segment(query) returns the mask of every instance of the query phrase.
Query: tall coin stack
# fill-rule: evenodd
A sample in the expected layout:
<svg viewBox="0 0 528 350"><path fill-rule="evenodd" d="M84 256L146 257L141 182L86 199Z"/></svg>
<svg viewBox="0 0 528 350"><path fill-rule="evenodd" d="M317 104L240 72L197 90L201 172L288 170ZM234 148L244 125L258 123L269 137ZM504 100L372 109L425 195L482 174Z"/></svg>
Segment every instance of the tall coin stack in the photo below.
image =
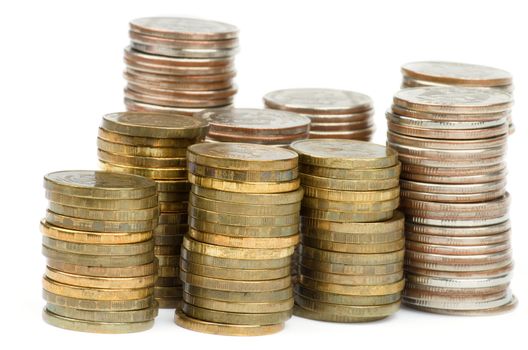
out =
<svg viewBox="0 0 528 350"><path fill-rule="evenodd" d="M126 112L104 115L98 136L98 156L102 168L108 171L140 175L153 179L157 183L160 213L159 223L154 232L155 254L159 261L158 278L155 289L155 296L161 308L175 308L181 300L182 292L178 266L180 250L183 235L187 230L187 210L190 186L187 180L186 157L186 150L188 146L201 141L205 137L207 126L205 122L186 116L149 112Z"/></svg>
<svg viewBox="0 0 528 350"><path fill-rule="evenodd" d="M401 69L403 77L402 88L409 87L432 86L453 86L483 88L494 88L509 92L513 92L513 80L510 73L501 69L486 66L471 64L440 61L421 61L404 64ZM513 133L515 129L512 123L511 114L508 115L509 129L509 134Z"/></svg>
<svg viewBox="0 0 528 350"><path fill-rule="evenodd" d="M328 138L353 139L369 141L375 130L373 117L374 113L372 99L366 95L351 91L329 89L307 88L289 89L273 91L264 96L265 107L298 113L311 119L310 138Z"/></svg>
<svg viewBox="0 0 528 350"><path fill-rule="evenodd" d="M401 207L406 217L406 288L403 301L408 305L418 309L437 313L470 315L495 313L512 308L516 302L509 289L512 269L512 258L510 246L509 196L505 189L506 181L505 157L508 129L507 117L513 102L509 93L496 89L479 89L459 87L418 87L401 90L395 94L392 109L387 112L388 128L388 145L397 151L402 164L401 185Z"/></svg>
<svg viewBox="0 0 528 350"><path fill-rule="evenodd" d="M154 256L153 231L157 224L158 209L155 182L138 176L94 171L61 171L47 174L43 180L49 205L45 218L39 223L43 241L42 251L47 260L46 272L43 278L43 296L47 303L43 313L44 320L51 325L72 330L101 333L123 333L143 331L152 327L159 308L153 297L153 289L157 276L157 263Z"/></svg>
<svg viewBox="0 0 528 350"><path fill-rule="evenodd" d="M205 143L188 147L189 179L192 184L189 209L189 232L185 237L182 247L180 268L184 291L182 309L176 311L175 320L179 326L202 332L229 335L261 335L280 331L291 316L294 301L290 272L291 256L299 238L299 213L302 196L298 174L298 156L294 151L269 146L240 143Z"/></svg>
<svg viewBox="0 0 528 350"><path fill-rule="evenodd" d="M267 109L236 108L236 109L221 111L207 111L200 114L200 117L209 122L209 129L206 141L215 142L239 142L272 145L286 147L294 141L308 138L310 127L310 119L306 117L290 112Z"/></svg>
<svg viewBox="0 0 528 350"><path fill-rule="evenodd" d="M401 295L404 285L403 274L404 242L404 216L395 210L399 204L399 180L400 166L395 152L382 146L356 140L319 139L294 142L290 147L299 154L299 167L301 182L305 192L301 210L301 246L299 279L295 289L295 315L312 319L335 322L360 322L377 320L388 316L399 310Z"/></svg>
<svg viewBox="0 0 528 350"><path fill-rule="evenodd" d="M163 111L191 115L205 109L223 107L231 105L237 90L233 83L234 73L234 56L238 50L238 28L226 23L189 18L151 17L136 19L130 22L130 34L131 45L125 49L126 70L124 76L127 81L125 92L125 104L128 110L139 111Z"/></svg>

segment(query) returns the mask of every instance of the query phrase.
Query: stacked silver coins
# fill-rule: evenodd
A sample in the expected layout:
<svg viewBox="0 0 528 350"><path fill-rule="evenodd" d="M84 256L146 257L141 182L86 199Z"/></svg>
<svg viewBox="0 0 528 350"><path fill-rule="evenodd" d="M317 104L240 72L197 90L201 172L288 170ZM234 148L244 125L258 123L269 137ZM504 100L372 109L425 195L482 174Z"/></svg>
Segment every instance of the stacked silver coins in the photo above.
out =
<svg viewBox="0 0 528 350"><path fill-rule="evenodd" d="M402 214L395 211L399 204L399 178L400 168L395 152L382 146L356 140L319 139L294 142L290 147L299 153L300 179L305 192L301 210L301 242L298 283L295 288L295 315L317 320L337 322L360 322L377 320L388 316L399 310L401 295L404 285L403 274L404 244L404 219Z"/></svg>
<svg viewBox="0 0 528 350"><path fill-rule="evenodd" d="M508 129L507 117L513 102L510 93L496 89L481 89L458 87L418 87L401 90L394 97L392 108L387 112L388 130L388 145L397 151L402 164L401 185L401 207L406 217L406 287L404 301L407 305L426 311L449 314L487 314L507 310L516 304L509 288L512 266L508 212L510 200L506 188L506 169L505 158Z"/></svg>
<svg viewBox="0 0 528 350"><path fill-rule="evenodd" d="M47 323L62 328L80 331L102 333L123 333L143 331L152 327L158 311L158 305L153 296L158 266L154 254L153 231L157 225L158 209L155 182L138 176L94 171L61 171L48 174L43 178L49 205L45 219L41 220L40 228L43 235L42 251L48 262L43 280L43 296L47 303L42 316Z"/></svg>
<svg viewBox="0 0 528 350"><path fill-rule="evenodd" d="M235 75L234 57L238 50L238 28L227 23L189 18L154 17L131 20L129 33L132 44L125 49L126 70L124 74L127 84L125 91L125 103L129 111L163 111L191 115L205 109L223 107L231 105L237 90L232 81Z"/></svg>
<svg viewBox="0 0 528 350"><path fill-rule="evenodd" d="M363 94L351 91L314 88L302 88L300 89L287 89L270 92L264 96L264 103L267 108L282 110L298 113L311 119L310 138L330 138L353 139L369 141L375 130L373 118L374 114L373 105L371 98Z"/></svg>
<svg viewBox="0 0 528 350"><path fill-rule="evenodd" d="M284 322L291 317L294 300L290 270L291 257L299 239L299 214L302 191L298 175L298 156L294 151L263 145L219 142L198 144L188 147L189 179L192 184L189 209L189 229L182 246L180 268L184 291L182 309L176 312L176 323L185 328L204 332L231 335L258 335L276 332L284 328Z"/></svg>
<svg viewBox="0 0 528 350"><path fill-rule="evenodd" d="M189 197L190 184L187 180L186 151L188 146L202 141L206 134L207 124L201 120L187 116L149 112L126 112L104 115L97 139L99 160L102 168L109 171L139 175L153 179L158 184L159 224L154 231L155 254L159 262L158 278L155 289L155 296L161 308L175 308L181 300L182 292L178 266L180 249L184 233L188 231L187 218L187 209Z"/></svg>
<svg viewBox="0 0 528 350"><path fill-rule="evenodd" d="M401 69L403 77L402 88L410 87L431 86L451 86L500 89L504 91L513 92L513 81L510 73L501 69L486 66L471 64L453 62L437 61L420 61L404 64ZM510 134L514 132L514 128L510 114L508 117Z"/></svg>
<svg viewBox="0 0 528 350"><path fill-rule="evenodd" d="M200 114L200 117L209 122L209 129L206 141L213 142L238 142L262 144L287 147L291 142L308 138L310 127L310 119L306 117L290 112L267 109L236 108L235 109L220 111L207 111Z"/></svg>

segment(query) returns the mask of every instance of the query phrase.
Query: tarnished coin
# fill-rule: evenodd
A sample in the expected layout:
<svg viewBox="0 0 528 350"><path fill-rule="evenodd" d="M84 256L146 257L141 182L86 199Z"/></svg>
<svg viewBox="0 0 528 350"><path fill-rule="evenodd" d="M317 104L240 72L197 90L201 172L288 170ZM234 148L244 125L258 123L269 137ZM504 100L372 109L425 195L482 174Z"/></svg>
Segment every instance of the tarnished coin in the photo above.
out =
<svg viewBox="0 0 528 350"><path fill-rule="evenodd" d="M290 266L280 267L282 268L256 269L230 268L219 267L211 265L204 265L197 263L189 262L183 259L180 262L181 269L197 275L227 280L241 280L250 281L255 280L257 281L277 279L287 277L290 273Z"/></svg>
<svg viewBox="0 0 528 350"><path fill-rule="evenodd" d="M328 312L324 313L319 310L317 311L312 310L303 308L296 304L294 307L293 313L295 316L310 319L319 321L332 322L345 323L349 323L370 322L379 320L384 318L387 316L379 317L364 317L348 316L336 315L332 312Z"/></svg>
<svg viewBox="0 0 528 350"><path fill-rule="evenodd" d="M290 318L292 314L292 310L269 313L240 313L217 311L198 307L187 303L183 303L182 309L185 314L191 317L208 321L227 324L237 324L260 325L278 324L284 322Z"/></svg>
<svg viewBox="0 0 528 350"><path fill-rule="evenodd" d="M399 197L400 193L400 189L399 186L387 190L369 191L347 191L324 189L307 186L303 186L305 195L311 197L334 201L349 202L375 202L391 200Z"/></svg>
<svg viewBox="0 0 528 350"><path fill-rule="evenodd" d="M288 275L278 279L258 281L232 280L226 280L203 276L193 274L182 269L180 272L180 277L183 283L204 288L225 291L246 292L260 292L280 290L291 286L291 276Z"/></svg>
<svg viewBox="0 0 528 350"><path fill-rule="evenodd" d="M347 139L352 140L365 141L369 141L371 137L375 131L375 127L369 127L369 128L353 130L349 131L350 130L344 131L318 131L314 130L310 132L310 139L338 139L345 140Z"/></svg>
<svg viewBox="0 0 528 350"><path fill-rule="evenodd" d="M394 273L383 275L356 275L336 274L314 270L301 264L299 267L299 274L310 278L317 281L345 285L382 285L392 283L399 281L403 278L403 269Z"/></svg>
<svg viewBox="0 0 528 350"><path fill-rule="evenodd" d="M238 33L238 29L234 26L230 24L215 21L191 18L173 17L146 17L132 20L130 23L130 29L139 33L143 33L160 37L176 39L191 40L223 40L237 37Z"/></svg>
<svg viewBox="0 0 528 350"><path fill-rule="evenodd" d="M43 235L42 239L42 243L49 248L60 251L84 255L108 255L112 256L119 255L136 255L146 253L152 250L154 243L152 239L145 241L136 243L108 245L104 244L90 244L69 242L55 239Z"/></svg>
<svg viewBox="0 0 528 350"><path fill-rule="evenodd" d="M370 244L354 244L335 242L327 240L322 240L310 237L304 236L303 235L302 240L303 245L324 250L349 253L363 253L361 254L391 252L403 249L405 245L405 242L403 237L395 241L389 242Z"/></svg>
<svg viewBox="0 0 528 350"><path fill-rule="evenodd" d="M371 222L384 221L392 218L393 214L393 210L368 212L346 212L325 210L321 210L305 207L301 207L301 215L310 218L320 220L324 220L344 223L345 222Z"/></svg>
<svg viewBox="0 0 528 350"><path fill-rule="evenodd" d="M64 307L82 310L88 310L101 312L112 311L127 311L144 309L148 308L153 304L154 300L152 296L149 296L145 298L133 300L97 300L85 299L66 297L43 290L42 293L44 299L47 303Z"/></svg>
<svg viewBox="0 0 528 350"><path fill-rule="evenodd" d="M107 311L103 312L90 310L82 310L48 303L45 308L50 312L60 316L84 321L95 322L121 323L140 322L145 322L154 319L158 313L158 305L156 301L153 301L153 305L148 308L138 310L116 311Z"/></svg>
<svg viewBox="0 0 528 350"><path fill-rule="evenodd" d="M294 304L294 299L292 298L282 301L278 301L258 303L245 303L229 302L199 297L186 293L183 294L183 299L186 303L200 307L224 312L247 313L271 313L291 310Z"/></svg>
<svg viewBox="0 0 528 350"><path fill-rule="evenodd" d="M354 265L352 264L361 265L382 265L395 263L403 261L404 254L403 250L396 251L388 253L373 254L369 254L347 253L327 251L302 245L301 246L301 256L311 259L318 260L325 262Z"/></svg>
<svg viewBox="0 0 528 350"><path fill-rule="evenodd" d="M267 145L284 148L288 148L288 145L292 142L299 140L303 140L309 138L309 132L304 132L300 133L291 135L279 135L275 136L265 135L238 135L227 133L214 131L210 131L205 141L205 142L209 143L220 142L240 142Z"/></svg>
<svg viewBox="0 0 528 350"><path fill-rule="evenodd" d="M183 288L186 293L199 297L209 299L230 302L256 303L282 301L290 299L293 297L293 290L290 286L281 290L269 291L245 292L225 291L203 288L189 284L185 284Z"/></svg>

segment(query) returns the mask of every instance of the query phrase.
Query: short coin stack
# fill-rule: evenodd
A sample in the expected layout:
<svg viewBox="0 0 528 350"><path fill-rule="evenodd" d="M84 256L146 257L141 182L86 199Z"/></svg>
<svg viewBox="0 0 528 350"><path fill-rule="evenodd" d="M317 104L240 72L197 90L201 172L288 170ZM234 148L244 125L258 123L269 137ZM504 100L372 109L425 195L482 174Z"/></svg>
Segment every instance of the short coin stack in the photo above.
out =
<svg viewBox="0 0 528 350"><path fill-rule="evenodd" d="M264 103L268 108L294 112L307 116L311 119L310 138L329 138L352 139L368 141L374 132L373 109L373 103L369 96L351 91L329 89L307 88L300 89L289 89L273 91L264 96Z"/></svg>
<svg viewBox="0 0 528 350"><path fill-rule="evenodd" d="M200 120L186 116L149 112L125 112L105 115L99 130L98 143L98 155L102 168L108 171L141 175L155 180L158 186L159 208L159 224L154 231L155 253L159 261L159 276L155 289L155 296L161 307L174 308L181 300L182 293L178 267L180 249L183 235L187 230L187 210L190 186L187 180L186 157L187 146L202 141L206 133L207 124Z"/></svg>
<svg viewBox="0 0 528 350"><path fill-rule="evenodd" d="M435 61L421 61L404 64L401 69L403 77L402 88L410 87L431 86L452 86L482 88L493 88L500 89L504 91L513 92L513 81L510 73L501 69L486 66L471 64L451 62ZM511 121L511 114L508 117L510 133L513 133L514 127Z"/></svg>
<svg viewBox="0 0 528 350"><path fill-rule="evenodd" d="M206 111L199 115L209 123L209 129L206 141L215 142L238 142L262 144L280 146L287 146L294 141L308 138L310 127L310 119L295 113L268 109L260 109L239 108L235 109L220 111Z"/></svg>
<svg viewBox="0 0 528 350"><path fill-rule="evenodd" d="M124 74L127 84L125 91L125 104L129 110L164 111L191 115L204 109L221 107L231 105L237 90L233 83L234 73L234 56L238 50L238 30L235 26L219 22L188 18L151 17L136 19L130 22L130 32L131 46L125 49L125 62L127 67Z"/></svg>
<svg viewBox="0 0 528 350"><path fill-rule="evenodd" d="M225 335L259 335L277 332L284 327L284 322L291 317L294 300L290 273L291 257L299 238L299 214L302 191L298 177L298 156L294 151L263 145L236 143L203 143L188 148L189 178L192 184L189 209L189 232L185 237L182 247L180 268L184 291L182 309L176 311L175 320L178 325L192 330Z"/></svg>
<svg viewBox="0 0 528 350"><path fill-rule="evenodd" d="M43 281L43 297L48 302L43 312L44 321L54 326L79 331L103 333L123 333L143 331L152 327L159 308L153 297L154 287L157 276L157 263L154 256L153 231L157 224L158 209L155 182L138 176L92 171L60 171L46 175L44 181L49 207L40 227L43 237L43 253L47 258L46 272Z"/></svg>
<svg viewBox="0 0 528 350"><path fill-rule="evenodd" d="M508 129L507 117L512 104L511 94L500 90L457 87L416 87L402 90L395 94L392 109L387 113L388 127L388 145L397 151L402 164L401 207L406 217L406 288L403 300L407 305L431 312L451 314L487 314L507 310L516 304L509 288L512 267L508 213L510 199L505 189L506 181L505 155Z"/></svg>
<svg viewBox="0 0 528 350"><path fill-rule="evenodd" d="M301 239L299 280L295 290L295 315L312 319L335 322L360 322L377 320L388 316L399 310L401 295L404 285L403 275L404 239L403 231L404 219L402 214L394 210L399 206L399 189L398 185L400 169L395 152L382 146L355 140L321 139L294 142L290 147L299 153L299 166L301 182L305 192L301 212Z"/></svg>

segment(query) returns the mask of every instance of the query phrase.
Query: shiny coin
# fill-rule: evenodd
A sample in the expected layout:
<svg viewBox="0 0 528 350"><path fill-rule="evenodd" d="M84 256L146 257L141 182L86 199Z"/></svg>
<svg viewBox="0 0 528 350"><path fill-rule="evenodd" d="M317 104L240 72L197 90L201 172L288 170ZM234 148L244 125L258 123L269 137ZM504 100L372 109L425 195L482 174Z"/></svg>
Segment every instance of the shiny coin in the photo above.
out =
<svg viewBox="0 0 528 350"><path fill-rule="evenodd" d="M305 174L306 173L300 173L301 184L317 188L323 188L335 190L354 191L362 191L383 190L392 188L398 186L399 180L397 177L389 179L373 180L360 180L338 179L334 179Z"/></svg>
<svg viewBox="0 0 528 350"><path fill-rule="evenodd" d="M98 289L81 287L63 284L52 280L44 276L43 281L43 288L52 293L73 298L100 300L131 300L144 298L153 294L153 287L130 289Z"/></svg>
<svg viewBox="0 0 528 350"><path fill-rule="evenodd" d="M205 166L190 162L187 165L190 173L203 177L211 177L229 181L252 182L264 182L268 181L272 182L289 181L293 180L298 177L298 170L297 168L281 171L247 171L224 169Z"/></svg>
<svg viewBox="0 0 528 350"><path fill-rule="evenodd" d="M321 240L308 237L303 235L302 240L303 245L324 250L349 253L359 253L363 254L372 253L379 253L390 252L400 250L405 246L405 242L403 238L397 240L392 242L369 244L355 244L334 242L327 240Z"/></svg>
<svg viewBox="0 0 528 350"><path fill-rule="evenodd" d="M243 193L227 192L193 185L191 191L198 196L219 201L232 202L242 204L276 205L289 204L299 202L303 197L303 189L301 188L293 191L276 194L253 194Z"/></svg>
<svg viewBox="0 0 528 350"><path fill-rule="evenodd" d="M422 128L416 128L400 125L388 120L387 123L389 130L401 134L409 136L430 139L462 140L472 140L499 137L508 134L508 125L505 123L501 125L483 129L459 130L440 129Z"/></svg>
<svg viewBox="0 0 528 350"><path fill-rule="evenodd" d="M110 210L125 210L146 209L151 208L156 206L158 202L156 195L151 196L138 199L103 199L87 197L81 197L66 195L56 192L46 191L46 197L49 201L68 206L91 209Z"/></svg>
<svg viewBox="0 0 528 350"><path fill-rule="evenodd" d="M158 180L184 180L187 173L187 168L153 168L137 167L124 165L120 165L114 164L104 161L100 159L99 161L100 167L109 171L121 173L131 173L142 176L147 177Z"/></svg>
<svg viewBox="0 0 528 350"><path fill-rule="evenodd" d="M361 265L382 265L396 263L403 260L404 253L403 250L381 254L359 254L335 252L327 251L302 245L301 248L301 256L306 257L310 259L333 263L354 265L352 264Z"/></svg>
<svg viewBox="0 0 528 350"><path fill-rule="evenodd" d="M97 153L99 160L116 166L142 168L140 167L149 168L185 168L186 166L185 151L182 156L174 158L167 158L151 157L128 155L110 153L102 150L98 149ZM140 173L140 170L136 171Z"/></svg>
<svg viewBox="0 0 528 350"><path fill-rule="evenodd" d="M277 182L241 182L229 181L212 178L201 177L188 173L188 179L192 184L212 189L231 192L256 193L277 193L295 191L299 186L301 180L297 179L291 181Z"/></svg>
<svg viewBox="0 0 528 350"><path fill-rule="evenodd" d="M194 96L177 97L157 94L153 90L149 93L145 93L133 90L127 86L124 91L125 98L158 105L171 107L174 106L179 107L194 108L217 107L224 106L233 103L233 97L228 97L217 99L201 99Z"/></svg>
<svg viewBox="0 0 528 350"><path fill-rule="evenodd" d="M375 202L391 200L399 197L400 191L399 186L387 190L369 191L345 191L325 189L307 186L303 186L305 196L334 201L349 202Z"/></svg>
<svg viewBox="0 0 528 350"><path fill-rule="evenodd" d="M360 180L382 180L396 178L399 176L401 168L400 163L391 167L376 169L356 170L333 168L328 168L304 164L299 164L299 171L302 173L320 177L337 179Z"/></svg>
<svg viewBox="0 0 528 350"><path fill-rule="evenodd" d="M256 260L242 259L222 258L189 251L185 246L182 246L181 253L181 257L188 262L225 268L246 269L270 269L281 268L286 266L290 266L291 260L291 256L287 256L282 258L276 259Z"/></svg>
<svg viewBox="0 0 528 350"><path fill-rule="evenodd" d="M155 148L159 147L174 148L186 148L191 145L200 141L200 138L193 139L187 138L172 138L160 139L152 137L147 137L131 136L110 131L100 127L98 131L98 138L109 143L119 144L133 146L139 146Z"/></svg>
<svg viewBox="0 0 528 350"><path fill-rule="evenodd" d="M47 264L49 267L66 273L92 277L123 278L128 278L155 275L158 269L158 263L156 261L141 265L134 265L122 267L91 266L77 265L58 260L48 259Z"/></svg>
<svg viewBox="0 0 528 350"><path fill-rule="evenodd" d="M199 231L191 228L188 233L190 237L198 241L215 245L244 248L259 249L266 249L285 248L295 246L299 241L299 235L297 234L291 236L267 238L239 237L225 236L214 233L213 234Z"/></svg>
<svg viewBox="0 0 528 350"><path fill-rule="evenodd" d="M101 210L81 208L71 206L67 206L53 202L49 202L48 208L52 211L58 214L74 218L78 218L90 220L126 221L127 220L133 221L146 220L151 220L158 217L158 206L152 208L122 211Z"/></svg>

